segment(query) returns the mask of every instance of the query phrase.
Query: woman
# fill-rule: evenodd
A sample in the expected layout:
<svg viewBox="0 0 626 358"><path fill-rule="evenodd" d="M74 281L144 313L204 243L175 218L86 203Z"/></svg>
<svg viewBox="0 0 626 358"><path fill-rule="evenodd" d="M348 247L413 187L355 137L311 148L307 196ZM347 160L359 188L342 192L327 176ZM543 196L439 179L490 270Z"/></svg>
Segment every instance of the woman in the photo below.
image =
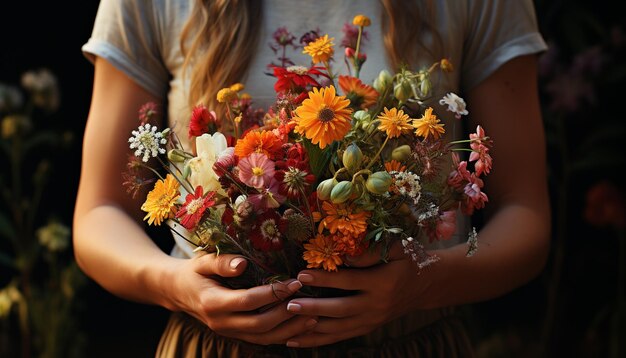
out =
<svg viewBox="0 0 626 358"><path fill-rule="evenodd" d="M163 306L175 312L160 342L157 356L220 356L310 354L306 347L318 347L322 355L409 356L468 356L473 352L463 328L451 313L450 307L493 298L520 286L538 274L546 261L550 220L546 183L544 142L536 85L536 54L545 50L545 44L537 31L532 1L418 1L412 2L387 0L294 2L287 0L253 1L196 1L194 6L183 0L130 1L102 0L92 36L82 50L95 64L93 97L84 139L83 165L74 221L76 259L85 272L110 292L126 299ZM381 68L395 69L404 62L416 67L445 56L458 65L452 79L442 87L465 96L471 111L470 129L481 123L496 140L494 167L487 184L490 189L489 217L480 233L481 250L469 261L465 256L466 247L457 240L433 252L442 260L418 275L414 264L395 246L386 265L377 265L374 257L356 257L350 265L363 268L341 270L337 273L309 270L300 273L296 280L284 283L289 296L306 284L358 291L351 297L316 299L287 299L265 312L256 309L279 300L269 285L233 291L219 285L214 276L232 277L241 274L248 263L240 256L203 254L191 257L183 245L177 245L171 256L162 252L143 231L139 203L132 200L110 177L124 171L128 135L136 126L135 111L148 100L167 106L170 124L186 140L185 121L193 104L203 101L211 108L218 89L243 80L248 91L261 107L274 81L262 71L274 56L266 45L276 27L285 26L295 34L318 28L339 39L341 25L360 12L369 16L376 25L369 28L368 60L360 77L368 83Z"/></svg>

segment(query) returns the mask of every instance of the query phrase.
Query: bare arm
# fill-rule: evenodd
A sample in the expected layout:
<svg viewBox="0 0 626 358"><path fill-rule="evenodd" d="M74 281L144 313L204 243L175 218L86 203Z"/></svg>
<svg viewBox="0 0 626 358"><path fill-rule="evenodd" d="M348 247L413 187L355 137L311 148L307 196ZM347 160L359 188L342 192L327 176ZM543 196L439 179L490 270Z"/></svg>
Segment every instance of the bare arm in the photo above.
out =
<svg viewBox="0 0 626 358"><path fill-rule="evenodd" d="M284 303L262 313L248 312L277 301L271 287L267 285L244 290L230 290L218 284L211 276L237 276L245 269L246 261L233 255L200 255L191 259L176 259L162 252L145 233L141 224L140 203L131 201L121 184L120 175L125 169L126 159L129 152L127 140L132 130L138 126L137 111L147 101L159 101L106 61L99 58L96 60L93 96L84 138L81 176L74 217L74 245L77 262L86 273L106 289L123 298L145 303L161 305L171 310L185 311L221 334L260 344L281 343L295 332L307 330L308 316L290 318L294 315L287 312ZM292 281L287 288L292 294L302 286L298 281Z"/></svg>
<svg viewBox="0 0 626 358"><path fill-rule="evenodd" d="M499 296L525 283L538 274L544 267L548 251L550 220L546 175L545 147L536 84L536 56L524 56L511 60L469 93L468 104L473 119L482 125L495 142L493 151L494 167L484 186L490 197L488 205L491 211L487 224L479 233L480 248L472 258L466 258L467 245L463 244L435 252L441 260L418 274L415 266L398 245L392 250L390 263L359 269L346 269L331 273L319 270L302 271L298 278L307 285L332 287L359 291L355 296L326 299L307 299L297 298L290 301L289 309L300 314L317 315L322 317L312 333L294 337L287 345L303 347L323 345L367 333L394 318L415 310L470 303ZM372 263L360 262L362 267Z"/></svg>

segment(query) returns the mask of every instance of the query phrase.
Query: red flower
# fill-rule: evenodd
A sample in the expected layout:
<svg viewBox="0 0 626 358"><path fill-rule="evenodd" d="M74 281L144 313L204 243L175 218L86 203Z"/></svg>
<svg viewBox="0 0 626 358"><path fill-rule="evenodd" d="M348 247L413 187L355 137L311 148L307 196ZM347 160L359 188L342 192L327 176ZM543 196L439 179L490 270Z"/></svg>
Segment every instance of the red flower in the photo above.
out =
<svg viewBox="0 0 626 358"><path fill-rule="evenodd" d="M626 227L626 211L624 203L624 195L622 191L613 184L607 181L601 181L589 189L586 196L586 205L584 213L585 220L590 224L594 226L601 227L611 226L622 229Z"/></svg>
<svg viewBox="0 0 626 358"><path fill-rule="evenodd" d="M211 126L215 126L216 120L216 116L215 112L209 110L202 104L195 107L194 106L191 116L189 127L189 137L197 136L201 136L202 134L209 133Z"/></svg>
<svg viewBox="0 0 626 358"><path fill-rule="evenodd" d="M194 193L187 194L185 203L181 209L177 213L175 217L181 219L180 222L187 230L193 230L198 224L207 208L211 207L215 204L214 197L216 192L210 192L205 196L203 198L203 190L201 186L197 186Z"/></svg>
<svg viewBox="0 0 626 358"><path fill-rule="evenodd" d="M320 87L321 85L311 76L327 76L319 70L323 67L313 66L315 67L308 68L301 66L290 66L286 68L275 66L274 69L274 76L278 79L274 86L275 91L279 93L293 92L298 93L306 92L308 86Z"/></svg>
<svg viewBox="0 0 626 358"><path fill-rule="evenodd" d="M265 251L274 251L282 249L283 245L283 235L278 228L281 226L281 218L275 210L265 211L262 215L257 216L256 220L251 229L250 239L255 249Z"/></svg>

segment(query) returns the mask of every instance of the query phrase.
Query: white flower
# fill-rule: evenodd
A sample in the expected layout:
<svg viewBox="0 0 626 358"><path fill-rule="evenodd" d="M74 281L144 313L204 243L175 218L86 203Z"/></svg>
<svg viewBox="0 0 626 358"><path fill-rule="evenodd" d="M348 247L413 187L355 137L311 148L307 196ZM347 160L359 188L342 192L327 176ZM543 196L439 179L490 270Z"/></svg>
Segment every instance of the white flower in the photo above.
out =
<svg viewBox="0 0 626 358"><path fill-rule="evenodd" d="M419 182L420 178L419 176L410 172L401 172L393 171L389 173L394 179L394 192L395 192L401 195L410 197L415 205L417 205L421 196L421 186Z"/></svg>
<svg viewBox="0 0 626 358"><path fill-rule="evenodd" d="M220 158L225 155L231 154L234 148L227 146L226 137L222 134L217 132L212 135L208 134L204 134L196 138L196 146L197 156L189 161L187 165L191 171L189 180L193 187L202 186L204 192L213 191L219 191L221 188L217 175L213 169L214 163Z"/></svg>
<svg viewBox="0 0 626 358"><path fill-rule="evenodd" d="M38 240L41 245L45 247L52 252L59 252L65 250L69 246L70 238L70 229L66 226L60 223L53 221L52 220L49 224L37 230L36 235L37 233Z"/></svg>
<svg viewBox="0 0 626 358"><path fill-rule="evenodd" d="M468 110L467 112L465 100L457 95L453 93L447 93L439 102L440 105L446 105L448 106L447 110L455 113L455 118L460 119L462 115L468 115Z"/></svg>
<svg viewBox="0 0 626 358"><path fill-rule="evenodd" d="M23 74L21 80L22 86L27 90L33 94L33 100L36 105L48 110L53 111L58 108L60 95L56 77L47 69L41 69L37 71L29 71Z"/></svg>
<svg viewBox="0 0 626 358"><path fill-rule="evenodd" d="M161 132L157 132L157 127L146 124L138 127L138 130L131 131L133 136L129 138L130 148L135 150L134 154L137 158L143 156L142 161L147 162L151 157L155 157L159 154L165 154L166 150L159 145L166 145L167 139L163 136L168 132L169 128Z"/></svg>

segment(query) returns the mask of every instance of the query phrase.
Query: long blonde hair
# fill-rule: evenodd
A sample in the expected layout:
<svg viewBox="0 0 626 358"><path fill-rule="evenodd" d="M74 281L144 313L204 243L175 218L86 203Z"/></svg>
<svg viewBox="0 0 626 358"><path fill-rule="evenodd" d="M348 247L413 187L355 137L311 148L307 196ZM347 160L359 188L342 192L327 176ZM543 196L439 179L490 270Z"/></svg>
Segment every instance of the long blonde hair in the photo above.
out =
<svg viewBox="0 0 626 358"><path fill-rule="evenodd" d="M184 28L181 37L181 47L185 58L183 66L184 73L190 70L189 106L193 106L201 102L212 108L216 108L216 94L220 89L242 80L247 71L258 45L262 13L262 0L196 0L189 19ZM386 52L391 64L397 69L402 65L415 63L420 53L431 52L420 44L419 38L423 31L429 31L437 38L431 22L434 16L432 1L380 0L383 6L382 23Z"/></svg>

